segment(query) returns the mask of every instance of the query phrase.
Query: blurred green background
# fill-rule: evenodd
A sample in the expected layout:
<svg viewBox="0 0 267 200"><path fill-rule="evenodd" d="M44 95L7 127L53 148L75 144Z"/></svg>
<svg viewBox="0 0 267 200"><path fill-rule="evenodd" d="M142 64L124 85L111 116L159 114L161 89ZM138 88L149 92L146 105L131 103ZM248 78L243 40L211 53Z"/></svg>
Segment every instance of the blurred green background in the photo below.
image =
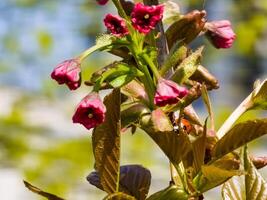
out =
<svg viewBox="0 0 267 200"><path fill-rule="evenodd" d="M106 12L116 13L111 3L106 6L99 6L92 0L0 0L0 189L1 199L6 200L41 199L25 189L21 180L25 179L47 191L54 193L67 199L83 200L104 198L105 194L87 183L85 178L93 169L94 161L91 149L91 135L81 126L72 124L71 119L75 107L82 97L88 93L91 89L84 86L77 91L70 92L66 86L59 86L50 79L50 73L59 62L75 56L93 44L96 35L104 30L102 20ZM198 39L192 46L196 47L202 43L206 44L203 63L219 80L221 87L218 91L211 92L212 101L215 110L218 128L231 112L248 94L252 90L253 82L258 78L267 78L267 0L261 0L206 0L205 2L197 0L173 0L181 5L181 13L194 9L205 9L208 13L208 20L228 19L232 21L234 29L237 35L237 39L232 49L224 50L216 50L203 38ZM152 173L152 184L150 194L167 186L169 179L168 162L163 154L144 132L139 132L133 136L128 133L123 133L122 140L122 164L128 164L139 163L149 168ZM96 53L84 62L83 80L89 79L90 75L94 70L107 64L116 58L106 53ZM263 137L250 145L250 151L259 155L266 155L267 138ZM218 189L206 194L207 199L220 199ZM207 116L201 102L196 102L196 107L203 119ZM243 119L253 118L267 114L257 112L249 112ZM267 172L264 168L262 172L266 178Z"/></svg>

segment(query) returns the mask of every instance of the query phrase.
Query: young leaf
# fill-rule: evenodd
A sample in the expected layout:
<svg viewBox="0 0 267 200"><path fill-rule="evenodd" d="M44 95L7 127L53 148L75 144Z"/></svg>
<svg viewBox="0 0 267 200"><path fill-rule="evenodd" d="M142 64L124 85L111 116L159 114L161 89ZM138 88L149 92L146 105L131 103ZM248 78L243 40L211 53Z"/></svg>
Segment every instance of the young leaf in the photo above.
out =
<svg viewBox="0 0 267 200"><path fill-rule="evenodd" d="M24 182L25 187L26 187L31 191L34 193L35 193L48 199L49 200L64 200L64 199L57 196L53 194L51 194L47 192L45 192L38 188L32 185L28 182L24 180L23 182Z"/></svg>
<svg viewBox="0 0 267 200"><path fill-rule="evenodd" d="M163 22L165 24L172 24L174 22L179 20L180 18L180 8L178 4L172 1L168 0L168 1L164 3L164 7Z"/></svg>
<svg viewBox="0 0 267 200"><path fill-rule="evenodd" d="M122 128L124 128L132 124L133 123L138 123L138 122L143 115L148 114L151 112L148 107L143 104L137 102L135 103L130 104L132 105L125 107L127 108L122 109L121 114L121 122Z"/></svg>
<svg viewBox="0 0 267 200"><path fill-rule="evenodd" d="M244 150L244 168L247 173L246 172L245 178L246 198L250 200L267 199L267 184L255 167L249 157L247 152L247 148L245 145Z"/></svg>
<svg viewBox="0 0 267 200"><path fill-rule="evenodd" d="M189 195L180 187L175 185L174 185L167 187L167 188L156 193L151 195L147 200L187 200L189 199Z"/></svg>
<svg viewBox="0 0 267 200"><path fill-rule="evenodd" d="M132 80L131 82L125 85L121 88L122 93L129 97L140 100L144 102L149 102L148 97L143 85L137 81L136 80Z"/></svg>
<svg viewBox="0 0 267 200"><path fill-rule="evenodd" d="M253 104L253 109L262 109L266 110L267 108L267 80L264 80L254 91L252 95L252 99L254 106Z"/></svg>
<svg viewBox="0 0 267 200"><path fill-rule="evenodd" d="M160 122L155 122L155 117L156 119L157 113L155 116L155 112L151 114L153 115L154 113L154 117L152 117L148 115L141 118L141 128L146 131L151 138L152 138L174 165L178 165L183 157L189 152L191 148L191 144L187 134L183 133L179 133L179 134L173 131L159 131L162 130L169 130L174 127L170 126L169 122L165 124L164 125L163 127L159 128ZM164 120L157 120L159 121L163 121L168 120L166 119ZM162 118L165 115L161 115ZM154 118L154 122L152 119Z"/></svg>
<svg viewBox="0 0 267 200"><path fill-rule="evenodd" d="M120 184L119 191L134 196L136 199L141 200L145 200L149 190L151 179L151 174L149 170L140 165L128 165L124 166L120 166ZM91 172L88 177L87 175L87 180L93 185L97 187L102 190L103 190L103 188L100 183L99 174L98 172Z"/></svg>
<svg viewBox="0 0 267 200"><path fill-rule="evenodd" d="M257 138L266 134L267 134L267 119L259 119L257 120L252 120L237 124L220 139L216 144L212 150L212 155L214 159L217 159L236 149L253 140Z"/></svg>
<svg viewBox="0 0 267 200"><path fill-rule="evenodd" d="M222 191L222 199L225 200L244 200L246 199L245 194L243 188L244 183L243 182L242 177L236 176L233 177L223 184Z"/></svg>
<svg viewBox="0 0 267 200"><path fill-rule="evenodd" d="M206 146L207 127L207 120L205 121L204 130L201 136L200 136L194 141L192 145L193 155L194 159L193 164L196 174L197 173L200 171L201 167L204 163L205 154Z"/></svg>
<svg viewBox="0 0 267 200"><path fill-rule="evenodd" d="M95 169L99 172L100 176L100 182L105 191L109 193L113 193L118 191L119 181L119 169L120 163L119 165L120 157L120 131L121 127L120 122L120 89L114 89L113 92L104 99L104 103L107 109L105 122L100 125L94 129L92 139L93 149L95 160Z"/></svg>
<svg viewBox="0 0 267 200"><path fill-rule="evenodd" d="M118 193L114 193L109 195L102 200L136 200L134 197L121 192L116 192Z"/></svg>
<svg viewBox="0 0 267 200"><path fill-rule="evenodd" d="M202 53L204 47L201 47L198 49L193 53L182 61L182 62L177 68L171 78L174 81L180 84L184 83L190 76L192 76L197 69L199 64Z"/></svg>
<svg viewBox="0 0 267 200"><path fill-rule="evenodd" d="M211 103L208 93L207 88L205 84L202 84L202 97L205 104L207 108L209 114L211 125L211 130L213 131L215 130L214 119L214 115L212 109Z"/></svg>
<svg viewBox="0 0 267 200"><path fill-rule="evenodd" d="M222 159L210 165L203 165L201 168L201 172L194 180L194 182L198 190L202 192L202 193L210 189L222 184L230 178L237 175L241 176L243 172L239 170L237 170L239 167L239 162L230 159Z"/></svg>
<svg viewBox="0 0 267 200"><path fill-rule="evenodd" d="M160 71L160 74L164 76L167 71L172 68L176 68L178 64L179 64L186 58L188 50L186 46L184 45L182 45L176 50L172 53L170 53L163 65Z"/></svg>
<svg viewBox="0 0 267 200"><path fill-rule="evenodd" d="M169 49L171 49L174 44L178 41L182 41L184 43L188 44L194 39L195 39L202 30L203 29L205 24L205 20L204 18L206 14L205 11L201 11L195 10L185 15L179 20L175 22L167 29L166 33Z"/></svg>

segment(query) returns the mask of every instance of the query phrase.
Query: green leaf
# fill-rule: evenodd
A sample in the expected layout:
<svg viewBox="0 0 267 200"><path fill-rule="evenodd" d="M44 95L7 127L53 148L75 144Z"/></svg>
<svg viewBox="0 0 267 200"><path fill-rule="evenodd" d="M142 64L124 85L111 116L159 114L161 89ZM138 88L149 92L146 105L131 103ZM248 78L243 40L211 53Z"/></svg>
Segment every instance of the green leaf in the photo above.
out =
<svg viewBox="0 0 267 200"><path fill-rule="evenodd" d="M167 71L172 68L175 69L179 63L180 63L185 59L187 55L188 49L185 45L183 45L178 48L172 53L168 56L161 69L160 70L160 74L164 76Z"/></svg>
<svg viewBox="0 0 267 200"><path fill-rule="evenodd" d="M181 187L174 185L172 185L167 188L156 193L151 195L147 200L188 200L189 196Z"/></svg>
<svg viewBox="0 0 267 200"><path fill-rule="evenodd" d="M178 4L172 1L168 1L164 3L164 7L163 22L164 24L168 24L169 25L176 21L178 21L180 18L180 8Z"/></svg>
<svg viewBox="0 0 267 200"><path fill-rule="evenodd" d="M247 198L245 197L244 184L242 178L243 177L235 176L233 177L223 184L222 191L222 199L225 200L244 200Z"/></svg>
<svg viewBox="0 0 267 200"><path fill-rule="evenodd" d="M253 91L252 95L253 107L253 109L262 109L266 110L267 108L267 80L265 80Z"/></svg>
<svg viewBox="0 0 267 200"><path fill-rule="evenodd" d="M121 120L122 128L124 128L134 123L138 123L142 116L151 112L148 107L143 104L134 102L136 103L130 104L132 105L125 107L127 108L122 109L121 114Z"/></svg>
<svg viewBox="0 0 267 200"><path fill-rule="evenodd" d="M259 119L257 120L252 120L237 124L220 139L216 144L212 150L212 155L214 159L217 159L236 149L253 140L257 138L266 134L267 134L267 119Z"/></svg>
<svg viewBox="0 0 267 200"><path fill-rule="evenodd" d="M227 157L221 159L209 165L202 165L201 169L201 173L194 179L194 183L199 191L204 192L219 185L220 185L226 181L230 178L237 175L242 175L243 173L242 171L238 170L239 166L239 162L230 157L230 159L227 155Z"/></svg>
<svg viewBox="0 0 267 200"><path fill-rule="evenodd" d="M114 89L113 92L104 99L104 103L107 109L105 122L100 125L94 129L92 139L93 149L95 160L95 169L99 172L100 176L100 182L105 191L109 193L113 193L118 191L119 183L120 149L120 131L121 127L120 120L120 89Z"/></svg>
<svg viewBox="0 0 267 200"><path fill-rule="evenodd" d="M104 200L136 200L134 197L121 192L119 192L111 194L104 198Z"/></svg>
<svg viewBox="0 0 267 200"><path fill-rule="evenodd" d="M245 145L244 150L244 168L247 173L246 173L245 177L246 199L249 200L267 199L267 184L255 167L249 157L247 152L247 148Z"/></svg>
<svg viewBox="0 0 267 200"><path fill-rule="evenodd" d="M215 131L214 130L215 128L214 121L214 115L212 109L211 102L209 97L207 88L205 84L202 84L202 97L208 111L211 123L211 130Z"/></svg>
<svg viewBox="0 0 267 200"><path fill-rule="evenodd" d="M180 84L184 83L185 81L189 79L190 75L191 77L197 69L199 64L202 53L204 47L201 47L198 49L193 53L182 61L182 62L177 68L171 78L174 81Z"/></svg>
<svg viewBox="0 0 267 200"><path fill-rule="evenodd" d="M163 127L161 128L159 127L162 122L165 121L169 120L167 116L166 115L164 119L160 119L158 123L155 119L158 115L158 111L153 111L152 116L150 115L143 116L141 120L141 128L146 131L151 138L152 138L174 165L178 165L183 157L189 152L191 148L191 144L187 134L183 133L178 133L174 131L159 131L162 130L168 130L173 129L173 128L169 122L165 123ZM165 115L160 114L161 118ZM153 120L154 117L154 122Z"/></svg>
<svg viewBox="0 0 267 200"><path fill-rule="evenodd" d="M27 181L23 181L25 186L26 187L31 191L34 193L35 193L48 199L49 200L64 200L64 199L57 196L53 194L51 194L47 192L45 192L38 188L32 185L28 182Z"/></svg>
<svg viewBox="0 0 267 200"><path fill-rule="evenodd" d="M115 62L110 65L99 71L98 71L92 75L91 82L95 82L96 84L94 88L96 91L99 90L100 86L105 82L115 88L120 87L132 81L135 77L141 76L145 75L144 74L134 66L126 64L128 63L119 62Z"/></svg>

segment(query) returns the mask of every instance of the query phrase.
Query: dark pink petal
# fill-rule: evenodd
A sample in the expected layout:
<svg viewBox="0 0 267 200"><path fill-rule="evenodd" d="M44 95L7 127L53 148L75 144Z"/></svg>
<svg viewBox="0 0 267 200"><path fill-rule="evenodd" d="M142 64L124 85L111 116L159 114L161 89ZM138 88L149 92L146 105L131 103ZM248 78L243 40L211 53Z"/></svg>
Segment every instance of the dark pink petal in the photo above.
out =
<svg viewBox="0 0 267 200"><path fill-rule="evenodd" d="M82 99L82 100L79 104L76 109L76 111L72 118L74 124L75 123L79 123L89 130L90 129L95 127L100 124L104 122L105 118L106 107L105 106L96 92L93 92L88 95Z"/></svg>
<svg viewBox="0 0 267 200"><path fill-rule="evenodd" d="M213 45L217 48L230 48L232 45L236 37L236 36L231 27L231 25L230 21L226 20L220 20L222 21L218 21L208 22L206 23L206 27L208 30L206 33L207 38L208 38Z"/></svg>
<svg viewBox="0 0 267 200"><path fill-rule="evenodd" d="M131 15L132 21L132 23L135 29L142 33L147 34L153 29L154 29L157 23L162 19L163 15L164 6L162 5L146 6L141 3L137 3L134 8Z"/></svg>
<svg viewBox="0 0 267 200"><path fill-rule="evenodd" d="M168 104L175 104L182 98L188 94L188 90L185 88L180 86L174 82L170 80L163 79L159 79L158 82L156 93L154 99L155 106L156 105L160 106L164 106Z"/></svg>
<svg viewBox="0 0 267 200"><path fill-rule="evenodd" d="M56 66L56 67L51 74L51 78L57 81L59 85L60 84L66 84L69 88L70 90L74 90L81 86L81 78L80 73L81 75L80 63L81 62L76 59L71 59L63 62Z"/></svg>
<svg viewBox="0 0 267 200"><path fill-rule="evenodd" d="M127 28L125 20L122 18L121 17L110 14L107 14L104 19L104 23L108 30L114 35L118 37L122 37L128 34L129 34L128 28Z"/></svg>

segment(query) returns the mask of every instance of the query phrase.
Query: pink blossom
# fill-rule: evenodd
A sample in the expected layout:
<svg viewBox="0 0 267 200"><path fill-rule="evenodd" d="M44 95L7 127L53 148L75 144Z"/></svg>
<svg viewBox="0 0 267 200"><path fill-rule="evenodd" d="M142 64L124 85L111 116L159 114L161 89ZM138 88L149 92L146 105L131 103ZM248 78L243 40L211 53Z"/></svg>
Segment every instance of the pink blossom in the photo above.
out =
<svg viewBox="0 0 267 200"><path fill-rule="evenodd" d="M108 1L109 0L96 0L99 5L105 5Z"/></svg>
<svg viewBox="0 0 267 200"><path fill-rule="evenodd" d="M57 81L59 85L60 84L66 84L69 88L70 90L74 90L81 86L81 78L80 73L81 75L80 61L76 59L68 59L70 60L66 60L56 66L56 67L51 74L51 78Z"/></svg>
<svg viewBox="0 0 267 200"><path fill-rule="evenodd" d="M168 104L175 104L182 98L188 94L188 90L185 88L180 86L174 82L170 80L168 80L161 78L163 79L159 79L158 82L156 93L154 99L154 101L155 105L160 106L164 106Z"/></svg>
<svg viewBox="0 0 267 200"><path fill-rule="evenodd" d="M104 23L108 30L114 35L118 37L122 37L128 34L129 34L128 27L127 29L126 23L123 18L111 14L107 14L105 18L104 19Z"/></svg>
<svg viewBox="0 0 267 200"><path fill-rule="evenodd" d="M104 122L105 118L106 107L105 106L96 92L92 92L82 99L82 100L78 105L76 109L76 111L72 118L74 124L75 123L79 123L81 124L89 130L90 129L95 127L100 124Z"/></svg>
<svg viewBox="0 0 267 200"><path fill-rule="evenodd" d="M132 21L132 23L135 29L142 33L147 34L153 29L154 29L157 23L162 19L163 15L164 6L162 5L160 5L146 6L141 3L137 3L134 8L131 15Z"/></svg>
<svg viewBox="0 0 267 200"><path fill-rule="evenodd" d="M232 45L236 37L236 36L231 27L231 22L227 20L220 20L222 21L217 21L207 22L206 25L205 25L208 30L206 33L206 35L213 45L217 48L230 48Z"/></svg>

